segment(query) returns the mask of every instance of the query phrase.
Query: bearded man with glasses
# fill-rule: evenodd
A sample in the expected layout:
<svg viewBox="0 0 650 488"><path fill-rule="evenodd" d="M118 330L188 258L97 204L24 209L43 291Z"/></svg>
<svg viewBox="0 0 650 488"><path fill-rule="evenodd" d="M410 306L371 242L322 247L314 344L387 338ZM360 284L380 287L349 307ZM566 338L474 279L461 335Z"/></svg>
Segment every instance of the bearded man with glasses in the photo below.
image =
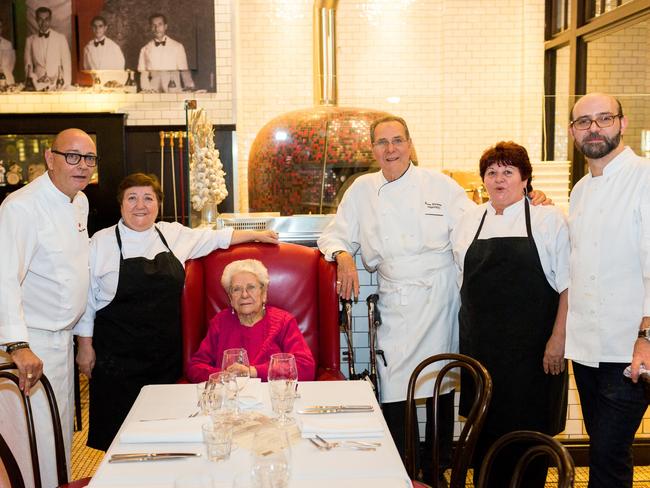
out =
<svg viewBox="0 0 650 488"><path fill-rule="evenodd" d="M56 136L51 149L44 151L48 171L24 187L10 194L0 207L0 280L2 291L0 295L0 343L6 347L0 354L0 362L14 362L17 366L21 390L30 395L34 412L43 486L57 486L57 481L53 445L52 421L41 383L37 383L43 372L47 374L56 395L69 467L73 420L73 329L85 310L89 283L88 260L89 253L87 228L88 200L82 191L88 184L98 159L94 140L80 129L66 129ZM7 419L23 419L23 407L15 390L6 389L7 401L3 403L0 417ZM24 444L20 437L25 432L7 422L2 433L10 445Z"/></svg>
<svg viewBox="0 0 650 488"><path fill-rule="evenodd" d="M631 487L633 482L632 442L648 405L638 379L643 366L650 368L650 161L636 155L631 148L625 146L621 138L629 124L619 100L607 94L593 93L583 96L573 107L569 131L577 148L586 158L590 171L573 187L570 200L569 223L571 245L569 303L566 330L566 357L572 361L586 428L590 438L589 488L606 488ZM631 382L624 377L625 367L631 362Z"/></svg>

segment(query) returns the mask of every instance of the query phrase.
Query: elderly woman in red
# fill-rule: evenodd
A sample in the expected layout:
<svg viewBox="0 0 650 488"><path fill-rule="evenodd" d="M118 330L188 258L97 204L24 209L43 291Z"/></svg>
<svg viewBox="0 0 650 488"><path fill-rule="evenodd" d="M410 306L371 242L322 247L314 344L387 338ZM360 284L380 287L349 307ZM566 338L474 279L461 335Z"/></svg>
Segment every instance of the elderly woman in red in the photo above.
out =
<svg viewBox="0 0 650 488"><path fill-rule="evenodd" d="M260 261L252 259L234 261L226 266L220 282L229 295L231 307L220 312L210 321L207 335L190 361L188 369L188 379L193 382L199 382L207 380L210 374L220 371L223 353L228 348L246 348L250 361L250 378L258 377L266 382L271 354L282 352L292 353L295 357L298 371L299 380L313 380L315 376L315 360L297 325L295 318L284 310L266 305L269 277L268 270ZM229 368L246 367L239 364Z"/></svg>

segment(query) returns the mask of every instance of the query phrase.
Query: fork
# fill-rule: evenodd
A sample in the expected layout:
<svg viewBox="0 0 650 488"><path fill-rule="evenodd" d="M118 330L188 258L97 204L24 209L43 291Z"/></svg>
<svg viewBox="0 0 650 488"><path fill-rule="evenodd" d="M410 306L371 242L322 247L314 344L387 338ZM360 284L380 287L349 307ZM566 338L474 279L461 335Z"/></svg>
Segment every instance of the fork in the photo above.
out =
<svg viewBox="0 0 650 488"><path fill-rule="evenodd" d="M310 441L315 445L321 449L328 450L338 447L345 447L358 450L368 451L372 451L376 450L376 448L381 446L381 443L373 443L357 441L330 442L318 435L315 435L315 437L321 444L310 438Z"/></svg>

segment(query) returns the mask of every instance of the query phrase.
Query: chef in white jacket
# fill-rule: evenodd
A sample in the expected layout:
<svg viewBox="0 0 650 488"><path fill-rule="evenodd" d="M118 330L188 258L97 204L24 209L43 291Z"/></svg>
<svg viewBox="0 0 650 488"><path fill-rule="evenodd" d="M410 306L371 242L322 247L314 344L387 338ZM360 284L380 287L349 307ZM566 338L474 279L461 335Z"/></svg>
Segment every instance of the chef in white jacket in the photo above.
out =
<svg viewBox="0 0 650 488"><path fill-rule="evenodd" d="M401 117L387 116L375 121L370 129L373 154L382 171L359 177L346 192L333 219L318 240L318 245L325 258L337 262L338 291L343 298L359 295L359 280L353 256L359 250L365 268L378 274L379 309L383 323L378 329L378 341L385 354L386 366L379 360L377 364L381 385L383 413L400 454L404 453L404 422L407 386L411 373L421 361L434 354L458 351L458 314L460 300L450 238L451 232L466 211L474 207L462 188L452 179L436 171L417 167L410 160L412 145L406 122ZM442 385L446 392L439 398L441 458L443 464L448 460L453 432L453 384ZM416 398L430 397L436 372L430 367L419 378L416 388ZM433 427L431 419L432 399L427 399L427 433L432 432ZM431 467L423 464L424 481L436 486L437 481L428 478ZM544 193L538 192L535 201L545 200Z"/></svg>
<svg viewBox="0 0 650 488"><path fill-rule="evenodd" d="M414 166L410 161L411 141L405 121L398 117L389 116L378 120L370 127L373 153L381 168L380 172L359 177L346 192L334 218L317 242L327 260L336 260L338 267L338 290L343 297L358 296L359 282L353 256L359 249L365 268L378 273L379 297L378 307L383 323L378 329L378 345L384 350L387 366L378 360L378 371L381 383L382 405L387 422L400 453L404 452L404 416L407 385L411 372L424 359L434 354L457 351L459 296L450 239L450 231L466 210L473 206L462 188L450 178L440 173ZM447 427L447 441L451 441L453 418L453 385L447 385L447 394L441 397L442 410L440 424ZM433 390L434 371L421 375L416 388L416 398L428 398Z"/></svg>
<svg viewBox="0 0 650 488"><path fill-rule="evenodd" d="M52 385L58 404L69 467L73 420L73 366L72 329L85 310L89 283L87 218L88 214L88 201L82 190L87 186L97 162L96 146L88 134L78 129L67 129L57 135L52 145L45 153L48 171L24 187L10 194L0 206L0 333L0 342L6 351L0 353L0 360L14 362L18 367L21 388L31 397L34 410L43 486L57 486L53 445L52 422L41 384L37 382L44 371ZM3 395L0 404L0 429L13 450L25 445L23 408L16 390L0 383L0 391ZM31 477L30 453L26 450L16 454L24 476Z"/></svg>

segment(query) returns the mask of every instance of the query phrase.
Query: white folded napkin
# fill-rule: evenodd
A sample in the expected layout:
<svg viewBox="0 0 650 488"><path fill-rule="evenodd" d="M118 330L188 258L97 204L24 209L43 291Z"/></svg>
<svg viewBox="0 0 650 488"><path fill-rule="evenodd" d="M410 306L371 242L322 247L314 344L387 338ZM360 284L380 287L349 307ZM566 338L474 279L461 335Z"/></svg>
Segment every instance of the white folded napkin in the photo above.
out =
<svg viewBox="0 0 650 488"><path fill-rule="evenodd" d="M259 408L263 406L263 402L260 400L261 396L261 384L262 386L261 378L250 378L244 387L239 393L239 400L241 408L246 410Z"/></svg>
<svg viewBox="0 0 650 488"><path fill-rule="evenodd" d="M335 414L313 415L302 415L298 418L298 422L301 432L303 438L314 437L316 434L326 439L339 439L365 437L372 438L384 436L384 429L379 419L373 415L357 414Z"/></svg>
<svg viewBox="0 0 650 488"><path fill-rule="evenodd" d="M209 416L199 416L192 418L170 419L160 420L140 421L136 420L128 423L120 435L120 442L125 443L140 443L155 442L159 443L184 442L202 442L202 434L201 425L212 421Z"/></svg>

